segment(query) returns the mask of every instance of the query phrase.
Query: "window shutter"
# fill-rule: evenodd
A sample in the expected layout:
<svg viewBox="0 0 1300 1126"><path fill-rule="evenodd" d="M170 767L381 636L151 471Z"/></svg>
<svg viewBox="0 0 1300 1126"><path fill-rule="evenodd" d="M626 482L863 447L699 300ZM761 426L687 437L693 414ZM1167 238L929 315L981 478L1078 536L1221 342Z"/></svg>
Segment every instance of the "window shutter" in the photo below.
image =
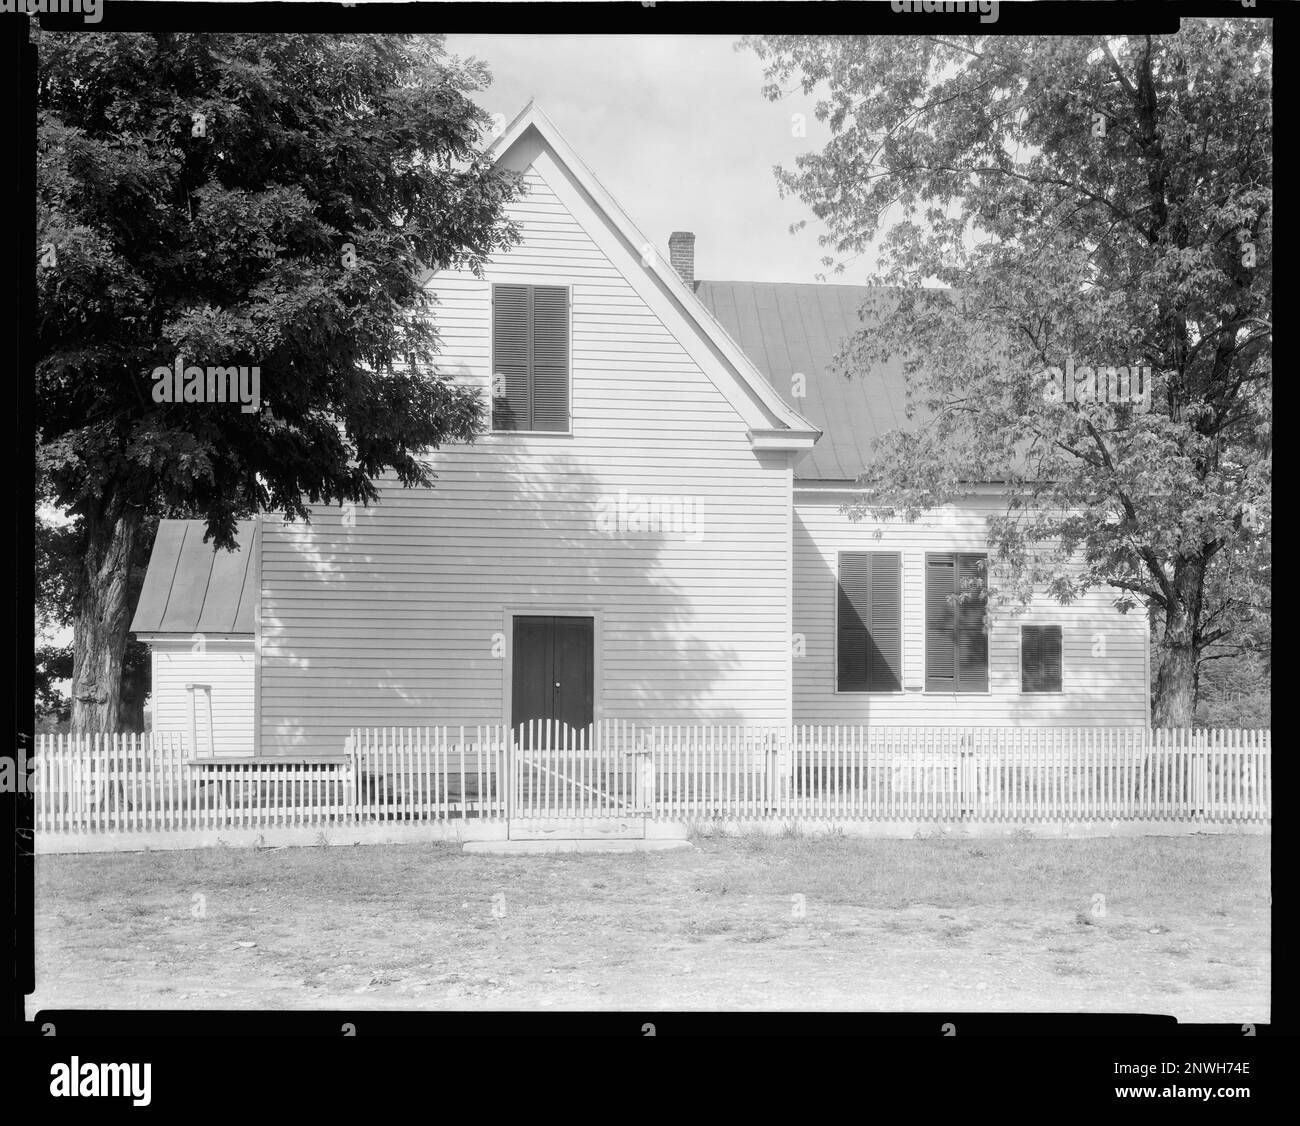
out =
<svg viewBox="0 0 1300 1126"><path fill-rule="evenodd" d="M569 427L569 379L568 288L561 286L499 285L493 287L492 331L493 351L492 425L494 430L567 431Z"/></svg>
<svg viewBox="0 0 1300 1126"><path fill-rule="evenodd" d="M956 666L954 641L956 609L948 599L956 592L956 569L952 555L926 556L925 611L925 687L927 691L956 691Z"/></svg>
<svg viewBox="0 0 1300 1126"><path fill-rule="evenodd" d="M926 555L926 671L925 686L927 691L948 692L988 691L988 641L984 622L987 600L985 577L986 557L981 554L944 553Z"/></svg>
<svg viewBox="0 0 1300 1126"><path fill-rule="evenodd" d="M865 553L841 553L839 562L838 629L837 643L839 691L864 691L868 689L868 642L867 631L871 619L870 604L870 557Z"/></svg>
<svg viewBox="0 0 1300 1126"><path fill-rule="evenodd" d="M1040 684L1042 665L1042 630L1036 626L1023 626L1021 632L1022 692L1031 693L1041 691Z"/></svg>
<svg viewBox="0 0 1300 1126"><path fill-rule="evenodd" d="M1027 693L1048 692L1058 692L1062 690L1062 631L1060 626L1024 626L1022 630L1022 691Z"/></svg>
<svg viewBox="0 0 1300 1126"><path fill-rule="evenodd" d="M896 552L850 552L839 555L839 602L837 639L838 691L901 691L901 557Z"/></svg>
<svg viewBox="0 0 1300 1126"><path fill-rule="evenodd" d="M1062 655L1063 651L1062 630L1061 626L1049 626L1042 629L1042 665L1043 691L1060 692L1063 687L1063 662Z"/></svg>
<svg viewBox="0 0 1300 1126"><path fill-rule="evenodd" d="M870 630L868 644L868 688L873 691L901 691L901 556L896 553L876 552L869 556L871 562L870 579Z"/></svg>
<svg viewBox="0 0 1300 1126"><path fill-rule="evenodd" d="M568 431L569 424L568 289L560 286L534 286L532 290L532 410L531 429L542 431Z"/></svg>
<svg viewBox="0 0 1300 1126"><path fill-rule="evenodd" d="M494 430L531 430L531 416L529 398L529 287L521 285L496 285L492 292L492 426Z"/></svg>
<svg viewBox="0 0 1300 1126"><path fill-rule="evenodd" d="M958 588L960 599L957 611L957 691L986 691L988 687L988 639L984 623L987 601L985 590L985 557L981 555L963 555L957 555Z"/></svg>

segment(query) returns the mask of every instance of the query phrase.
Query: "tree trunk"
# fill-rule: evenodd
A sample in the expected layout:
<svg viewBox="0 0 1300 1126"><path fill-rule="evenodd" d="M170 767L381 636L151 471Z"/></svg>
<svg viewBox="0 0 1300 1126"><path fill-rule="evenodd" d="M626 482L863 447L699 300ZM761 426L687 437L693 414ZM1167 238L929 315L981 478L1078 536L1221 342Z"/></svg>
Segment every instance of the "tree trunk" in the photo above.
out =
<svg viewBox="0 0 1300 1126"><path fill-rule="evenodd" d="M1185 626L1167 626L1161 642L1162 654L1157 679L1153 704L1153 723L1154 727L1189 728L1193 725L1195 705L1194 679L1197 656L1191 642L1191 630Z"/></svg>
<svg viewBox="0 0 1300 1126"><path fill-rule="evenodd" d="M1153 703L1153 723L1154 727L1187 728L1193 727L1196 702L1197 670L1201 647L1196 643L1203 596L1203 584L1206 562L1202 556L1177 560L1171 586L1176 599L1166 610L1164 631L1160 642L1161 656Z"/></svg>
<svg viewBox="0 0 1300 1126"><path fill-rule="evenodd" d="M118 505L109 500L98 513L86 516L82 559L78 568L74 630L71 730L75 733L114 732L121 730L121 677L132 609L130 596L131 570L141 519L138 507Z"/></svg>

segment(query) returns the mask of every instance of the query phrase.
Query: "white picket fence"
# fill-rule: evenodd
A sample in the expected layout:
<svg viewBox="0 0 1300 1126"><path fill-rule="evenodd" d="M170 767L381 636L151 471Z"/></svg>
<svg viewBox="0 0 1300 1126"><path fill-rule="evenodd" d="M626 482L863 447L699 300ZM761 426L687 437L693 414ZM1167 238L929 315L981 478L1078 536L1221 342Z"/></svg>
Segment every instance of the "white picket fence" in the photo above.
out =
<svg viewBox="0 0 1300 1126"><path fill-rule="evenodd" d="M358 820L353 765L345 757L333 762L285 762L219 759L194 755L188 734L164 733L93 735L38 735L33 773L34 821L36 833L139 833L241 828L273 828L338 823Z"/></svg>
<svg viewBox="0 0 1300 1126"><path fill-rule="evenodd" d="M784 815L812 819L923 820L986 822L1057 822L1121 820L1265 822L1271 820L1271 746L1270 731L1102 729L923 729L795 727L791 744L790 787L782 791L778 807Z"/></svg>
<svg viewBox="0 0 1300 1126"><path fill-rule="evenodd" d="M791 730L752 727L642 726L608 720L584 730L539 725L512 730L504 725L355 730L339 758L328 761L231 760L194 755L184 734L39 735L32 779L37 833L117 833L370 824L641 816L666 821L727 818L809 821L1018 823L1128 820L1261 823L1271 821L1271 743L1269 731L1089 729L948 729L799 726Z"/></svg>

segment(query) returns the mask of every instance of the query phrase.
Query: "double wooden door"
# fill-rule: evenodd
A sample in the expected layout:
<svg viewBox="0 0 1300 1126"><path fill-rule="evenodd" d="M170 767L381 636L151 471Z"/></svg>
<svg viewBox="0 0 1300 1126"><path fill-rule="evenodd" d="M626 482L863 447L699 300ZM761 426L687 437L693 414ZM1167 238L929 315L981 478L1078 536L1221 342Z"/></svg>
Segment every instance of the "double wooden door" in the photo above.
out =
<svg viewBox="0 0 1300 1126"><path fill-rule="evenodd" d="M563 725L575 730L587 730L594 720L594 619L589 616L515 616L513 631L512 725L515 730L534 721Z"/></svg>

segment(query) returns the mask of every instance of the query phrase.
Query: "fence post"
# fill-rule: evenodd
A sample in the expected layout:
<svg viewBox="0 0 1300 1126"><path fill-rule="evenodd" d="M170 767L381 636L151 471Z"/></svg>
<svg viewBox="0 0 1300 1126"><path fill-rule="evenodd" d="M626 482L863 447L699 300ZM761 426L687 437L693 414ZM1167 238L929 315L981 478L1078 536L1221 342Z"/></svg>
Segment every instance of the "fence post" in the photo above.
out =
<svg viewBox="0 0 1300 1126"><path fill-rule="evenodd" d="M970 744L969 734L959 742L959 789L957 817L959 821L973 818L975 805L974 754Z"/></svg>
<svg viewBox="0 0 1300 1126"><path fill-rule="evenodd" d="M344 823L356 823L357 817L356 811L358 780L357 744L356 729L345 739L346 763L342 785L342 819Z"/></svg>
<svg viewBox="0 0 1300 1126"><path fill-rule="evenodd" d="M632 813L637 814L652 814L655 789L654 763L651 749L646 743L644 737L634 730L630 747L625 740L621 749L626 763L630 760L632 779Z"/></svg>
<svg viewBox="0 0 1300 1126"><path fill-rule="evenodd" d="M1199 733L1189 747L1192 763L1192 813L1197 816L1205 817L1207 777L1206 779L1207 756L1203 748L1204 734Z"/></svg>
<svg viewBox="0 0 1300 1126"><path fill-rule="evenodd" d="M767 738L767 767L764 772L767 776L767 811L771 814L780 814L781 808L781 739L780 732L769 732Z"/></svg>
<svg viewBox="0 0 1300 1126"><path fill-rule="evenodd" d="M644 746L639 755L639 769L641 788L639 808L645 815L652 816L654 812L654 806L656 798L656 779L654 759L652 749Z"/></svg>

